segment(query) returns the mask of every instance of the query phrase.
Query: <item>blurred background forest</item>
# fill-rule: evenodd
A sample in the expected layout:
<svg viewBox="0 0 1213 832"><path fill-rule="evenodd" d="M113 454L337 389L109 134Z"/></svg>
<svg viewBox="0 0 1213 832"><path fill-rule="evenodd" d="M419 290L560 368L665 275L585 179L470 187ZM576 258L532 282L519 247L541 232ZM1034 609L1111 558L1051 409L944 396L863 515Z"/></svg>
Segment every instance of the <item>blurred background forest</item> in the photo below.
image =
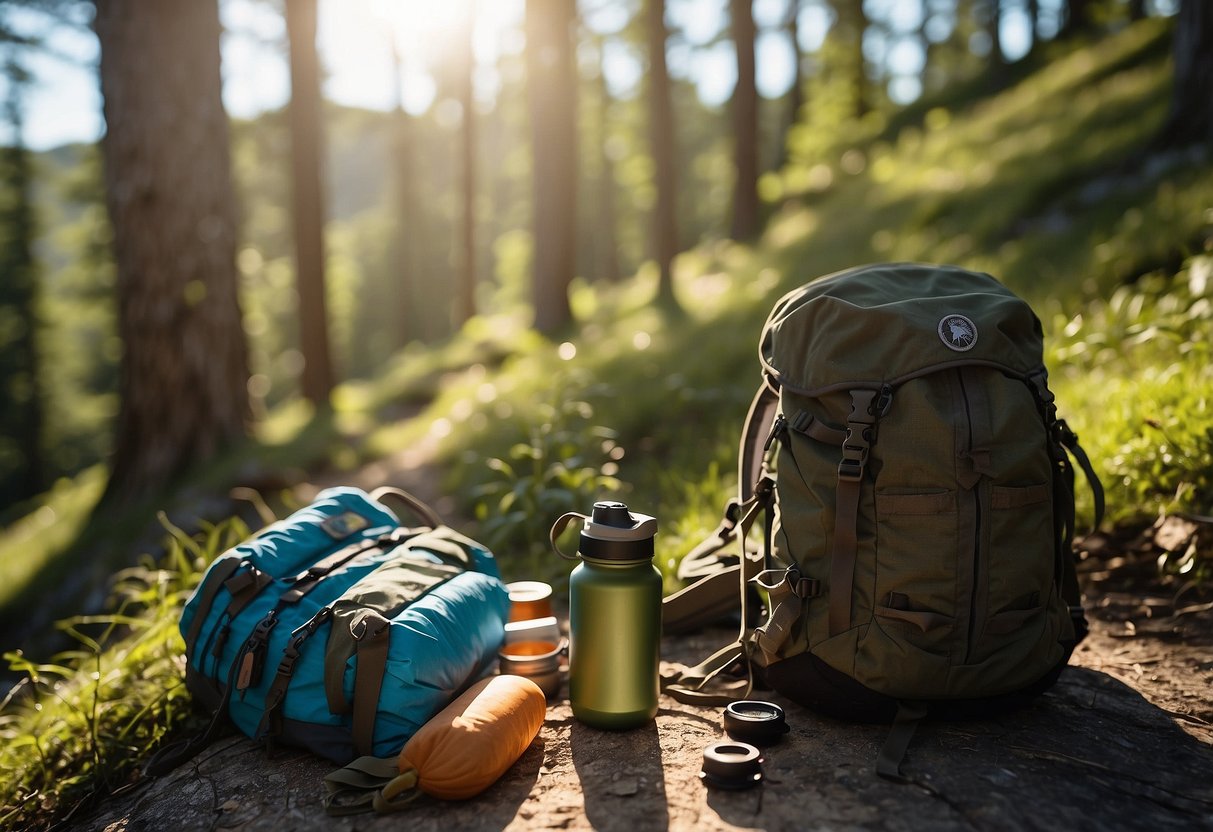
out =
<svg viewBox="0 0 1213 832"><path fill-rule="evenodd" d="M442 445L448 489L498 544L533 550L553 514L606 491L644 487L689 518L668 545L691 538L727 489L735 427L754 377L751 359L760 319L778 293L823 272L881 258L948 261L991 271L1036 304L1054 345L1055 369L1092 383L1102 366L1119 382L1173 384L1175 391L1132 394L1154 404L1181 392L1193 401L1124 415L1124 435L1101 427L1105 465L1155 466L1149 477L1109 471L1139 515L1155 510L1137 489L1199 507L1209 496L1208 372L1188 376L1207 352L1210 197L1210 15L1207 3L1152 0L475 0L445 3L317 0L147 3L9 0L0 6L5 145L0 164L0 387L0 522L5 528L2 618L20 620L39 593L76 569L80 544L126 539L97 518L148 517L183 486L219 495L236 484L269 493L326 471L349 471L424 440ZM1159 376L1108 362L1130 345L1155 343L1187 357ZM47 99L46 84L66 66L93 86ZM56 119L106 136L48 146ZM635 466L648 457L666 471L664 483ZM1158 329L1168 304L1179 304L1172 333ZM702 432L691 447L671 417ZM116 568L130 557L113 553L97 561Z"/></svg>
<svg viewBox="0 0 1213 832"><path fill-rule="evenodd" d="M1206 0L617 0L2 0L0 23L0 646L16 684L0 709L0 822L36 829L81 798L120 786L144 752L185 719L177 620L182 602L214 555L330 483L409 484L497 553L505 578L563 579L546 547L551 520L609 494L661 519L657 558L672 590L677 560L712 528L734 488L737 433L758 376L755 348L762 321L779 295L818 275L878 259L948 262L993 273L1032 303L1044 325L1051 384L1109 491L1108 534L1127 540L1165 516L1187 525L1134 576L1165 584L1173 606L1208 589L1213 563L1213 8Z"/></svg>

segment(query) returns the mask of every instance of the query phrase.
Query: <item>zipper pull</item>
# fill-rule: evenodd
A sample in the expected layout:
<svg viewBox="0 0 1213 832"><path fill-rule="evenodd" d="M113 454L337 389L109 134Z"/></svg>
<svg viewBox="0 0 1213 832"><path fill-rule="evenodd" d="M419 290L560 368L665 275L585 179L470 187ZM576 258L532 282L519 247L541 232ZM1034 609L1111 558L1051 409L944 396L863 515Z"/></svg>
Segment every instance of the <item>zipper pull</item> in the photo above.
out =
<svg viewBox="0 0 1213 832"><path fill-rule="evenodd" d="M786 430L788 421L786 417L783 413L779 413L772 424L769 434L764 443L763 449L764 454L769 451L774 443Z"/></svg>
<svg viewBox="0 0 1213 832"><path fill-rule="evenodd" d="M268 612L266 616L257 624L245 645L240 658L240 666L235 686L237 690L244 691L259 684L263 673L269 637L278 622L278 611L275 609Z"/></svg>

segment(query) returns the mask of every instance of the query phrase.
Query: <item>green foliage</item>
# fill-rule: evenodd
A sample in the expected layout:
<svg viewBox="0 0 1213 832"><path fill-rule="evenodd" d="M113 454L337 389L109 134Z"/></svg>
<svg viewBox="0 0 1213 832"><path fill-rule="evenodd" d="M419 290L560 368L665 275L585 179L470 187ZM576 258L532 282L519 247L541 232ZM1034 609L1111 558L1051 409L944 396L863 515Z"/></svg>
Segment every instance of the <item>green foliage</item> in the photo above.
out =
<svg viewBox="0 0 1213 832"><path fill-rule="evenodd" d="M79 645L40 663L14 651L4 655L11 670L24 676L0 705L0 800L5 809L0 824L8 828L36 828L85 801L108 793L132 779L145 754L171 732L181 728L189 718L189 698L182 681L183 644L177 626L182 605L213 557L248 536L248 528L236 519L209 527L193 538L170 526L166 555L159 564L150 561L116 574L110 611L104 615L72 617L57 625Z"/></svg>
<svg viewBox="0 0 1213 832"><path fill-rule="evenodd" d="M593 502L622 491L623 485L616 475L623 453L613 430L593 423L594 409L588 402L567 399L539 407L539 419L531 424L526 441L514 444L502 457L492 457L482 461L491 479L471 491L475 517L480 523L480 536L490 548L517 561L522 554L530 555L530 568L535 569L547 550L548 531L555 518L569 511L588 511ZM475 465L480 461L472 454L467 461Z"/></svg>
<svg viewBox="0 0 1213 832"><path fill-rule="evenodd" d="M1096 463L1108 491L1111 520L1119 522L1139 521L1163 513L1180 512L1213 515L1213 336L1213 307L1209 292L1213 279L1213 254L1192 257L1176 275L1158 271L1114 292L1108 300L1091 300L1074 318L1055 320L1049 364L1055 368L1058 398L1073 415L1066 414Z"/></svg>

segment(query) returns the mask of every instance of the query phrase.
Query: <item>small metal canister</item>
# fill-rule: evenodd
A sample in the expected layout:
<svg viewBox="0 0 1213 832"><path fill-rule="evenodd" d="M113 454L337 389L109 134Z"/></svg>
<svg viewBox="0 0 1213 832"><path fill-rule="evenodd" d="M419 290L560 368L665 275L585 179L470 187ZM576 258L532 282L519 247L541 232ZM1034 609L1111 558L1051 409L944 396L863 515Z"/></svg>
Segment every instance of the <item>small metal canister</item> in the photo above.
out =
<svg viewBox="0 0 1213 832"><path fill-rule="evenodd" d="M527 641L505 644L499 651L499 673L503 675L515 675L529 678L539 686L549 700L553 699L559 692L563 681L563 672L561 666L561 658L567 648L567 643L562 639L559 643L553 644L549 642Z"/></svg>

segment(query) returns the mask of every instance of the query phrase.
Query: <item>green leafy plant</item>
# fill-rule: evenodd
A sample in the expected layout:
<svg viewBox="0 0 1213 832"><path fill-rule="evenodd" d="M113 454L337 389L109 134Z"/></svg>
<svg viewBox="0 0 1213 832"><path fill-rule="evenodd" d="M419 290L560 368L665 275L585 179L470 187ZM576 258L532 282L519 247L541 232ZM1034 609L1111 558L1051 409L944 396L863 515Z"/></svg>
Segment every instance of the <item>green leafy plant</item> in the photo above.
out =
<svg viewBox="0 0 1213 832"><path fill-rule="evenodd" d="M622 491L623 485L617 475L624 449L617 444L615 431L593 423L594 408L583 400L564 400L556 404L542 404L526 441L514 444L505 455L485 460L491 479L473 490L474 510L484 542L497 552L528 553L534 561L547 547L548 531L556 518L567 511L587 510L594 500Z"/></svg>
<svg viewBox="0 0 1213 832"><path fill-rule="evenodd" d="M1183 513L1205 515L1213 513L1213 306L1208 294L1213 282L1213 255L1200 255L1189 259L1176 274L1155 273L1115 292L1109 300L1091 300L1081 313L1067 321L1056 321L1049 364L1057 368L1057 394L1094 461L1109 494L1109 518L1115 522L1142 522L1160 514ZM1186 559L1169 559L1164 566L1185 573L1206 574L1213 559L1213 553L1195 551Z"/></svg>
<svg viewBox="0 0 1213 832"><path fill-rule="evenodd" d="M56 655L49 662L37 662L16 651L4 654L11 670L24 676L0 703L0 802L5 807L0 827L34 829L130 782L147 750L187 722L191 710L183 681L183 645L177 626L182 606L213 557L248 536L248 527L238 518L207 527L195 536L188 535L162 520L170 531L165 554L158 563L147 557L142 564L115 574L110 612L101 615L78 616L59 622L58 627L79 645Z"/></svg>

